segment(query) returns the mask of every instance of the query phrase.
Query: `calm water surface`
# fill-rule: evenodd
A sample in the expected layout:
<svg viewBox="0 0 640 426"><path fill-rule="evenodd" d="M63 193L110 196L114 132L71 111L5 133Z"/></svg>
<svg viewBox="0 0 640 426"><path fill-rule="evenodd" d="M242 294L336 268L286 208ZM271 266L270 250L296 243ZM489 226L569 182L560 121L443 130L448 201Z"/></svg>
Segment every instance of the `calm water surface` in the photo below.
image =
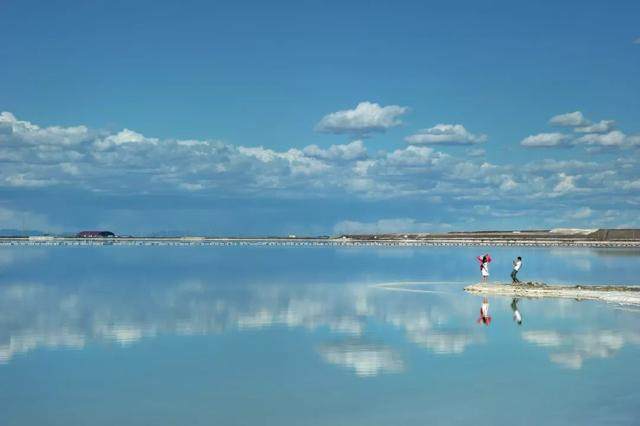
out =
<svg viewBox="0 0 640 426"><path fill-rule="evenodd" d="M560 283L600 284L605 283L640 284L640 250L429 248L123 247L0 248L0 425L289 425L562 424L636 424L640 423L640 310L595 302L523 299L514 304L510 298L489 298L491 321L489 326L477 323L481 298L463 293L462 284L476 282L480 271L473 257L488 250L492 253L491 280L507 281L512 258L520 254L525 260L520 279ZM521 326L512 318L515 306L523 318Z"/></svg>

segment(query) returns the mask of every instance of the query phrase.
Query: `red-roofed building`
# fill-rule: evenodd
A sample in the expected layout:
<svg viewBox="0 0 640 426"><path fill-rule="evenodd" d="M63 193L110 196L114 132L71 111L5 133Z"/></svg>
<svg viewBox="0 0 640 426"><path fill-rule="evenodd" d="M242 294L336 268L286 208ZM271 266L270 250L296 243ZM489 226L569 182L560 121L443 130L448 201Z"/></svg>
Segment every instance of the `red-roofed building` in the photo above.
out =
<svg viewBox="0 0 640 426"><path fill-rule="evenodd" d="M76 237L81 238L102 238L115 237L115 233L108 231L80 231L76 236Z"/></svg>

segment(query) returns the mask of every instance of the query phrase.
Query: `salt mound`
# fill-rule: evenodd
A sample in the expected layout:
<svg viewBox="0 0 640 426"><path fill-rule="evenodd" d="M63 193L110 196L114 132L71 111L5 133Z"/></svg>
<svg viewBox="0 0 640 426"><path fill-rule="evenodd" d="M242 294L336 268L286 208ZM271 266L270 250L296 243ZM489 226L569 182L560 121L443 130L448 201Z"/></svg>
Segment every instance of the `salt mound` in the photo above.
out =
<svg viewBox="0 0 640 426"><path fill-rule="evenodd" d="M569 235L573 234L588 235L597 231L599 229L592 229L570 228L554 228L556 229L552 229L548 232L558 234L569 234Z"/></svg>

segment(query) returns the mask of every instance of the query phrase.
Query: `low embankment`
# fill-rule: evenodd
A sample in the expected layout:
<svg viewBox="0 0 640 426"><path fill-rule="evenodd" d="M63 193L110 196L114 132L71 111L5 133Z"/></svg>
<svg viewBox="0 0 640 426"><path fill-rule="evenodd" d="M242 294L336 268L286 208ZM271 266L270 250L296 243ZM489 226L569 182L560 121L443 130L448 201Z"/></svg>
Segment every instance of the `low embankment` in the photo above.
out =
<svg viewBox="0 0 640 426"><path fill-rule="evenodd" d="M572 286L550 285L539 283L524 283L515 285L509 284L491 284L479 283L465 287L465 291L475 294L487 295L508 296L522 298L541 298L545 297L562 298L568 298L580 300L595 300L630 305L640 305L640 286L600 285L595 286L579 285Z"/></svg>
<svg viewBox="0 0 640 426"><path fill-rule="evenodd" d="M442 234L423 233L342 235L335 237L324 236L306 237L292 235L285 237L232 237L186 236L163 237L117 236L108 231L83 231L74 236L24 236L0 237L0 245L207 245L216 246L239 245L257 245L328 246L396 246L401 247L412 246L504 246L559 247L620 248L640 248L640 229L570 229L506 231L449 232Z"/></svg>

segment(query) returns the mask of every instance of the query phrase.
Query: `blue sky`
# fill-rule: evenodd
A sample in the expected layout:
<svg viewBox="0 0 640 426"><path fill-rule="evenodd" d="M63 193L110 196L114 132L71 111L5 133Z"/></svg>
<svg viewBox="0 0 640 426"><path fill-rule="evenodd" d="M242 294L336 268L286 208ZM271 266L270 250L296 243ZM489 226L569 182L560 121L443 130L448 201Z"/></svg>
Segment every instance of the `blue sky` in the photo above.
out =
<svg viewBox="0 0 640 426"><path fill-rule="evenodd" d="M637 158L640 145L640 35L638 2L440 2L52 2L6 1L0 7L0 63L0 149L0 228L37 228L56 232L105 227L121 233L146 233L170 230L217 234L269 234L470 229L640 226L636 217L640 198L640 171Z"/></svg>

